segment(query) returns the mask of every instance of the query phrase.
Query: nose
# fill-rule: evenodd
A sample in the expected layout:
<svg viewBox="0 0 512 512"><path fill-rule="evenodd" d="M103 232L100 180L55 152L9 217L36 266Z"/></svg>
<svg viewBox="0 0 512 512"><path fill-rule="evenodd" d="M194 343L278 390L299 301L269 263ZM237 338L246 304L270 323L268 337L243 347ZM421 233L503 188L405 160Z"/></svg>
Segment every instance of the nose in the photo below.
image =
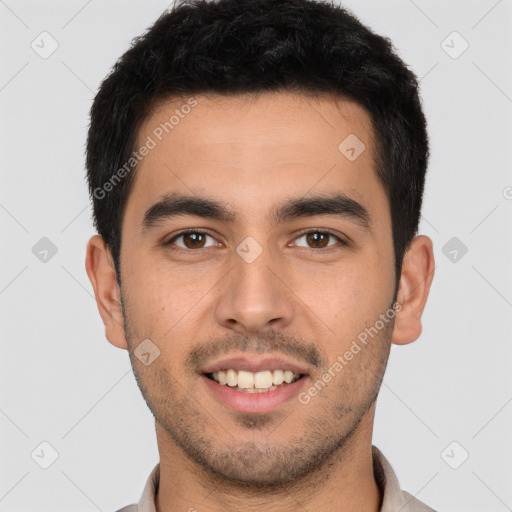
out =
<svg viewBox="0 0 512 512"><path fill-rule="evenodd" d="M234 255L234 267L223 281L216 307L215 312L217 322L224 327L240 331L256 333L271 329L284 329L291 324L296 307L291 285L282 264L272 257L268 249L264 248L261 254L253 261Z"/></svg>

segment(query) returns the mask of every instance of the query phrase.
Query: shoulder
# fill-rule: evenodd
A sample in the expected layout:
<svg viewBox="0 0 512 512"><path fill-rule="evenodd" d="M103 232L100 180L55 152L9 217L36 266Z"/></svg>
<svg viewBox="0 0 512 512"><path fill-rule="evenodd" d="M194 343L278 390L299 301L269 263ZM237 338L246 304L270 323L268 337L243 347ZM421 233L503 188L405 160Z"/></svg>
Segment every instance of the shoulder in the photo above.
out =
<svg viewBox="0 0 512 512"><path fill-rule="evenodd" d="M115 512L138 512L138 506L137 504L133 504L122 508Z"/></svg>

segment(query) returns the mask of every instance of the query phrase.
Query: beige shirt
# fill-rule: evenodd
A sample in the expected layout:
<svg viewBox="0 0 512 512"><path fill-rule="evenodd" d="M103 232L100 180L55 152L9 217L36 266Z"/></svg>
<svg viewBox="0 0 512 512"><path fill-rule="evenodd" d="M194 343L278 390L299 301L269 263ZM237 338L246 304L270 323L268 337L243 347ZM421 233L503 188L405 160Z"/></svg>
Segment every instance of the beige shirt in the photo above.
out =
<svg viewBox="0 0 512 512"><path fill-rule="evenodd" d="M376 446L372 446L374 474L377 483L383 495L383 500L380 512L437 512L417 499L407 492L400 489L399 483L396 475L390 464L384 456ZM156 512L155 501L155 494L159 484L159 464L157 464L151 473L147 481L140 500L138 504L129 505L116 512Z"/></svg>

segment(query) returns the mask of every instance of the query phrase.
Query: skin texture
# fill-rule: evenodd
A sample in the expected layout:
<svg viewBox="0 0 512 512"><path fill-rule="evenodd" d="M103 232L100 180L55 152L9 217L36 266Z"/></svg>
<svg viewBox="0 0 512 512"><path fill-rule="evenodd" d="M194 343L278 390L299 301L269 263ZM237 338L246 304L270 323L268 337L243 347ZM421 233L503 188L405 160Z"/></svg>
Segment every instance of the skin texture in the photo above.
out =
<svg viewBox="0 0 512 512"><path fill-rule="evenodd" d="M118 286L110 253L97 234L87 245L86 266L110 343L129 351L134 372L143 395L155 417L160 461L160 486L157 498L157 511L198 510L333 510L379 511L382 498L373 475L371 449L376 396L384 374L391 343L408 344L421 334L421 317L433 278L434 262L431 239L417 235L405 256L397 299L401 309L307 405L293 398L272 412L263 414L237 413L214 399L195 369L192 353L209 362L208 355L266 354L287 357L308 367L308 389L349 349L354 338L392 307L395 289L394 260L389 202L373 168L371 119L365 110L353 102L281 92L253 96L196 95L198 104L140 163L123 218L121 257L122 291ZM369 230L350 217L315 216L274 224L267 218L272 207L288 199L341 191L368 209L371 221ZM240 217L232 224L187 215L165 220L143 235L142 224L143 213L166 194L175 192L209 197L226 204ZM186 100L175 99L158 106L138 131L140 144ZM367 148L355 161L347 160L337 147L349 134L356 134ZM147 337L160 349L160 355L150 366L144 366L132 351ZM248 235L261 245L262 254L249 264L235 250ZM164 244L185 228L196 228L209 234L198 241L186 236L174 240L175 251ZM299 232L330 229L349 245L342 245L332 235L323 240Z"/></svg>

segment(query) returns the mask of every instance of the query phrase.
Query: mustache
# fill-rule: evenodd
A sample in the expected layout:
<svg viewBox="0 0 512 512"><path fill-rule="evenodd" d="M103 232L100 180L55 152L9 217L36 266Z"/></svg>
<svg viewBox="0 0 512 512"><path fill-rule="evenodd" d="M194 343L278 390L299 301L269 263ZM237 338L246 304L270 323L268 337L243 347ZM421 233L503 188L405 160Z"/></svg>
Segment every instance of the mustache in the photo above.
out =
<svg viewBox="0 0 512 512"><path fill-rule="evenodd" d="M214 341L197 345L190 351L186 358L185 365L188 371L193 373L216 357L235 351L240 352L265 353L289 355L312 366L319 368L326 365L326 359L320 352L316 345L310 343L306 343L299 338L292 336L287 336L272 330L268 330L264 335L257 337L250 337L243 333L235 333L227 337Z"/></svg>

